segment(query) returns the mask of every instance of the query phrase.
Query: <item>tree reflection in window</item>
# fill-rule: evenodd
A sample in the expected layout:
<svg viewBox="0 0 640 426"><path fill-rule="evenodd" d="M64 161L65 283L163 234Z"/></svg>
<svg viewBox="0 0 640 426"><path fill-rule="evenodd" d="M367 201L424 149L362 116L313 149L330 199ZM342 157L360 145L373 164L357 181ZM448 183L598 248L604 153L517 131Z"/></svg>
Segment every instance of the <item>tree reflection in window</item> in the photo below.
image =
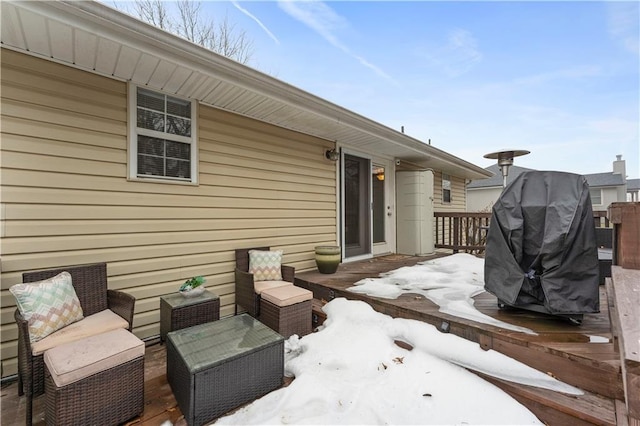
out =
<svg viewBox="0 0 640 426"><path fill-rule="evenodd" d="M191 148L190 144L171 141L165 139L153 138L140 135L138 138L138 173L142 175L147 175L162 176L186 179L191 178L190 165Z"/></svg>
<svg viewBox="0 0 640 426"><path fill-rule="evenodd" d="M192 134L191 101L180 99L142 88L137 88L137 119L138 137L137 141L138 165L137 174L186 179L191 179L191 144L174 139L173 135L184 138L190 138Z"/></svg>

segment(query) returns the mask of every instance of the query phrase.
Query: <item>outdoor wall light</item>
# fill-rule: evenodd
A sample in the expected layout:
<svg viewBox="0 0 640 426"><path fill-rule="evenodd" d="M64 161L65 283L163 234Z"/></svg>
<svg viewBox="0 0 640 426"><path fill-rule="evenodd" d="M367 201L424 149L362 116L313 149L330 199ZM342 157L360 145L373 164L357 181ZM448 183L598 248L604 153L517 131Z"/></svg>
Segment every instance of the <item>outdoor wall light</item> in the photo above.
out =
<svg viewBox="0 0 640 426"><path fill-rule="evenodd" d="M491 159L497 159L500 167L503 178L503 188L506 187L507 178L509 169L513 164L514 157L522 156L531 153L527 150L502 150L484 155L484 158Z"/></svg>
<svg viewBox="0 0 640 426"><path fill-rule="evenodd" d="M325 152L325 157L330 160L333 161L338 161L339 157L340 157L339 152L335 149L330 149Z"/></svg>

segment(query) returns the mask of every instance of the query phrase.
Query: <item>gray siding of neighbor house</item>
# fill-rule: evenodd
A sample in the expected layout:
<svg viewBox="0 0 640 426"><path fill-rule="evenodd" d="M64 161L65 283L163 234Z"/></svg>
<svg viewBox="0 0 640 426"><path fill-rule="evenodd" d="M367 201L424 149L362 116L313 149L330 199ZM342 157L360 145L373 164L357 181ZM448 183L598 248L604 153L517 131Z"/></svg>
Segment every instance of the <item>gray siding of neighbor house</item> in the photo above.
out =
<svg viewBox="0 0 640 426"><path fill-rule="evenodd" d="M467 211L472 212L491 212L492 207L495 202L500 196L502 192L502 186L497 187L468 189L467 194Z"/></svg>
<svg viewBox="0 0 640 426"><path fill-rule="evenodd" d="M499 167L495 165L485 168L494 173L493 177L485 179L480 179L472 181L467 187L467 208L469 212L474 212L491 211L491 208L502 192L502 185L503 179ZM614 172L598 173L584 175L590 187L592 193L596 191L600 191L600 203L592 199L594 210L606 210L612 202L624 201L626 198L626 185L621 174ZM507 181L508 184L517 176L523 172L533 170L516 166L511 166Z"/></svg>
<svg viewBox="0 0 640 426"><path fill-rule="evenodd" d="M221 297L221 317L234 313L234 249L265 245L284 250L284 262L301 271L315 267L313 249L317 244L336 244L336 164L323 158L323 153L332 143L202 105L198 109L199 185L159 183L127 180L127 85L123 82L80 71L63 65L2 49L1 244L1 357L4 376L16 374L17 332L13 317L16 302L7 289L20 281L23 271L107 261L110 288L126 291L136 297L134 333L142 339L159 334L159 296L176 291L185 279L198 274L207 277L207 287Z"/></svg>

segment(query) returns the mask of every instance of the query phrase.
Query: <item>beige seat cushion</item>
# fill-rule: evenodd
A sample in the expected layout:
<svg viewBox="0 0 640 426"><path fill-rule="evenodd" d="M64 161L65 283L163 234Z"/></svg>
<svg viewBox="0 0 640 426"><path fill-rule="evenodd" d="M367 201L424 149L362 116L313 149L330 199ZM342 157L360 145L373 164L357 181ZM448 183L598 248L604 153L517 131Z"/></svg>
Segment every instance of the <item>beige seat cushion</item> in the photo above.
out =
<svg viewBox="0 0 640 426"><path fill-rule="evenodd" d="M264 290L271 289L286 286L293 286L293 283L286 281L255 281L254 284L254 289L256 293L260 295Z"/></svg>
<svg viewBox="0 0 640 426"><path fill-rule="evenodd" d="M312 299L313 295L311 291L292 285L291 286L274 288L263 291L261 296L263 300L267 301L277 306L283 307L306 301Z"/></svg>
<svg viewBox="0 0 640 426"><path fill-rule="evenodd" d="M71 342L94 335L122 328L126 330L129 326L128 322L118 315L108 309L84 318L63 328L32 344L32 352L34 356L40 355L46 351L59 345Z"/></svg>
<svg viewBox="0 0 640 426"><path fill-rule="evenodd" d="M145 352L144 342L125 329L119 329L92 336L72 342L60 345L48 350L44 354L44 361L56 386L61 387L78 381L95 374L143 356Z"/></svg>

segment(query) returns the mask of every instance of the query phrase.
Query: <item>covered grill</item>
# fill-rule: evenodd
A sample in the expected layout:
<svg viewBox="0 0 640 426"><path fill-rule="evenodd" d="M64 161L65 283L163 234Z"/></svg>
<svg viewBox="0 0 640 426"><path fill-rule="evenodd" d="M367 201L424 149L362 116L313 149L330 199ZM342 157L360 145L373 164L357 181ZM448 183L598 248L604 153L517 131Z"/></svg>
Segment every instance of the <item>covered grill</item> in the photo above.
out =
<svg viewBox="0 0 640 426"><path fill-rule="evenodd" d="M528 171L520 174L507 186L493 207L491 221L487 238L485 262L485 289L497 297L500 305L506 305L565 317L575 323L581 323L584 313L599 312L599 267L593 215L588 184L583 176L569 173L544 171Z"/></svg>

